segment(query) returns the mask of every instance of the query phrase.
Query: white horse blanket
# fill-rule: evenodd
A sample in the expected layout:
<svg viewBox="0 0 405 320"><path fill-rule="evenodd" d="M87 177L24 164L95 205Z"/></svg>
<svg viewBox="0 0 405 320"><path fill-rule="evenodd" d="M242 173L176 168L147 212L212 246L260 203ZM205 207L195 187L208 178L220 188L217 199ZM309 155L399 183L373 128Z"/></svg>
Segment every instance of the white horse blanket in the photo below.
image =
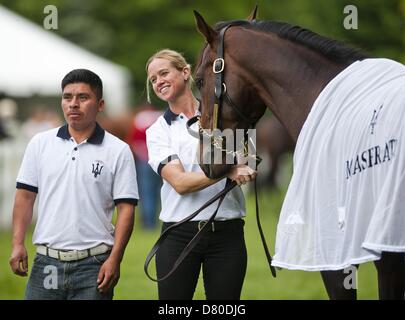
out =
<svg viewBox="0 0 405 320"><path fill-rule="evenodd" d="M402 64L386 59L367 59L352 64L335 77L324 89L316 100L299 136L294 156L294 172L283 205L277 229L276 247L273 265L282 268L314 271L343 269L351 265L379 259L382 251L405 252L405 68Z"/></svg>

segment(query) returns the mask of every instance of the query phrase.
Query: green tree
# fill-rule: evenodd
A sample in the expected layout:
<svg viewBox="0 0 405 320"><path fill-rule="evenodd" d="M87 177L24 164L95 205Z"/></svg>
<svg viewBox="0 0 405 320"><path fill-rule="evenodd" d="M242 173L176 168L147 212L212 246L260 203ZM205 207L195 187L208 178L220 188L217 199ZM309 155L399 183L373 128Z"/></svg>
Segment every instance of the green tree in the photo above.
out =
<svg viewBox="0 0 405 320"><path fill-rule="evenodd" d="M323 35L348 42L365 50L375 56L382 56L399 60L404 59L405 47L404 32L405 0L353 0L349 3L358 7L359 23L358 30L346 30L343 25L344 16L343 9L348 3L343 0L257 0L197 0L193 1L181 0L147 0L125 1L119 0L114 2L107 0L39 0L35 1L19 0L0 0L0 3L41 25L44 18L43 8L48 4L53 4L58 8L59 20L59 28L56 32L61 36L97 54L129 68L133 77L134 95L134 104L145 99L145 61L157 50L168 47L183 52L190 63L195 64L204 41L195 28L193 10L198 10L210 24L220 21L246 18L257 2L259 6L259 19L285 21L302 26Z"/></svg>

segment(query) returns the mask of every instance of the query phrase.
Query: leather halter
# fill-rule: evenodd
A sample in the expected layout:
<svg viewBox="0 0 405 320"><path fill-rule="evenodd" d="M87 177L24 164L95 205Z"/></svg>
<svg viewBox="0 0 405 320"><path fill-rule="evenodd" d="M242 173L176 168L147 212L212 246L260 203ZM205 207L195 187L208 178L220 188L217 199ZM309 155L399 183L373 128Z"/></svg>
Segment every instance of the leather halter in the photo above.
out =
<svg viewBox="0 0 405 320"><path fill-rule="evenodd" d="M251 118L245 115L243 111L233 102L228 93L226 85L224 79L225 63L224 56L224 42L225 32L234 25L231 24L224 27L220 32L219 44L217 50L217 57L213 64L213 71L216 75L215 80L215 87L214 89L215 99L213 111L213 130L219 128L220 115L221 115L223 99L225 99L226 103L235 111L242 120L249 124L249 128L254 128L256 124L260 118Z"/></svg>
<svg viewBox="0 0 405 320"><path fill-rule="evenodd" d="M255 128L255 127L261 116L257 118L251 118L245 115L243 111L233 102L227 91L227 87L224 80L225 63L224 56L224 42L225 32L234 25L231 24L226 26L220 31L219 40L219 44L217 50L217 57L214 62L212 68L215 75L214 99L214 103L212 121L212 132L217 129L220 129L221 113L222 110L223 100L234 110L243 121L249 124L249 129ZM199 132L195 132L191 127L194 123L199 122L200 116L196 116L188 119L186 126L189 134L198 139L200 139L205 136L211 139L211 143L213 144L213 136L207 135L206 131L199 125ZM245 140L251 145L247 136L247 130L245 133Z"/></svg>

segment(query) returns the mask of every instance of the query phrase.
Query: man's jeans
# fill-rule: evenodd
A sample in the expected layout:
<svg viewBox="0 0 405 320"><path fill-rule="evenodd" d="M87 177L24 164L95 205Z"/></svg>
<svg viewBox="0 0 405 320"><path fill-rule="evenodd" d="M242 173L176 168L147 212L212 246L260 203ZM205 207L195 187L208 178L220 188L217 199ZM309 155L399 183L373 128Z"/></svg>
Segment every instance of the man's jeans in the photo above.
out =
<svg viewBox="0 0 405 320"><path fill-rule="evenodd" d="M108 257L110 252L103 254L89 257L79 260L66 262L43 255L36 254L27 286L25 294L25 299L30 300L100 300L111 300L113 296L113 290L105 294L101 293L97 290L97 278L101 266Z"/></svg>

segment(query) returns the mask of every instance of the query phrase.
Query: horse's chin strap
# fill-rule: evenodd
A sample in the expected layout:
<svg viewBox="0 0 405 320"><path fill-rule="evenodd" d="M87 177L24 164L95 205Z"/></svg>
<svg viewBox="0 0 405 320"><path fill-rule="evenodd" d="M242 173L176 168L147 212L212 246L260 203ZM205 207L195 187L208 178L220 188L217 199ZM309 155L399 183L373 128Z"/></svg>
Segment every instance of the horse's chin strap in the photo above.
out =
<svg viewBox="0 0 405 320"><path fill-rule="evenodd" d="M253 142L251 138L248 137L248 130L245 130L243 148L238 150L235 145L234 150L228 150L222 146L224 141L223 136L217 136L212 132L207 131L207 130L202 128L200 124L200 116L197 115L191 118L187 121L186 126L188 133L195 138L201 141L205 139L209 139L213 147L229 155L233 155L235 159L236 157L252 158L261 161L260 157L256 153L256 147ZM198 131L194 130L190 127L196 123L198 123ZM249 153L250 150L253 150L253 152ZM236 140L235 143L236 146Z"/></svg>
<svg viewBox="0 0 405 320"><path fill-rule="evenodd" d="M245 122L249 124L249 128L254 128L261 117L263 115L259 115L261 116L257 118L253 118L253 119L246 116L242 111L232 100L226 90L224 93L224 96L227 104L233 108L241 119Z"/></svg>

